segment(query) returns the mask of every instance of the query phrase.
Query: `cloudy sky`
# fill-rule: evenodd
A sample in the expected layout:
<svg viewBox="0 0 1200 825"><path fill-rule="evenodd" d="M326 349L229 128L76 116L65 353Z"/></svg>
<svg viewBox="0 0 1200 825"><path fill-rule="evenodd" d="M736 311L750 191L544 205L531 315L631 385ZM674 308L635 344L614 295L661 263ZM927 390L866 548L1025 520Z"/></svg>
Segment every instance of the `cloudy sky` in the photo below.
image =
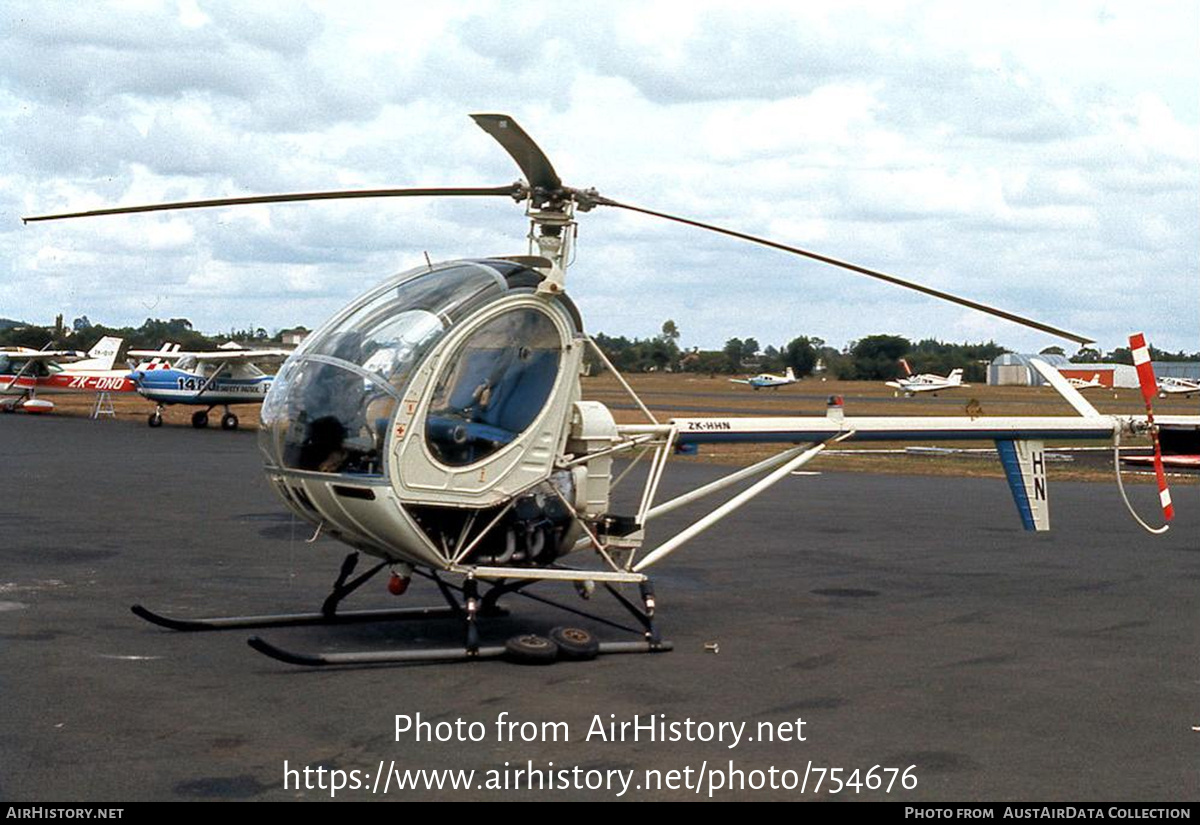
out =
<svg viewBox="0 0 1200 825"><path fill-rule="evenodd" d="M519 177L507 155L467 118L468 112L507 112L539 142L569 186L594 187L613 199L761 234L955 292L1094 337L1108 350L1141 328L1162 348L1200 350L1200 13L1195 2L634 3L428 2L4 2L0 4L0 316L48 324L58 312L115 325L139 324L147 317L187 317L201 330L317 324L373 282L424 261L525 252L521 208L505 200L361 201L195 211L22 225L20 215L169 200L349 187L503 185ZM581 217L580 245L567 285L592 331L648 337L674 318L686 346L717 347L734 335L777 344L806 333L838 345L877 332L1038 349L1063 341L853 274L652 218L600 208Z"/></svg>

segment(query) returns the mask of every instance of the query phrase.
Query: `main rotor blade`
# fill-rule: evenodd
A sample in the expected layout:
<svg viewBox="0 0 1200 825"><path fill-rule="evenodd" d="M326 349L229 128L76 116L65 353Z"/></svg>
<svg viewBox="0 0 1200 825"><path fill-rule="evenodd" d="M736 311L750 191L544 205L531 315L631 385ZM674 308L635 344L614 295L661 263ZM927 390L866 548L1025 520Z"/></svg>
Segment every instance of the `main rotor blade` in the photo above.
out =
<svg viewBox="0 0 1200 825"><path fill-rule="evenodd" d="M644 214L715 232L805 257L884 281L1008 320L1035 329L1077 342L1082 345L1093 344L1095 340L1000 309L916 283L902 278L814 252L734 230L619 202L597 195L594 199L596 204L610 206Z"/></svg>
<svg viewBox="0 0 1200 825"><path fill-rule="evenodd" d="M344 199L429 196L502 196L520 199L525 194L522 186L517 183L500 187L376 189L372 190L352 190L251 196L189 201L122 207L27 217L22 218L23 223L63 219L159 211L255 204Z"/></svg>
<svg viewBox="0 0 1200 825"><path fill-rule="evenodd" d="M472 119L507 151L522 171L530 187L543 190L546 194L552 194L562 189L562 183L547 157L527 133L509 116L502 114L471 114Z"/></svg>

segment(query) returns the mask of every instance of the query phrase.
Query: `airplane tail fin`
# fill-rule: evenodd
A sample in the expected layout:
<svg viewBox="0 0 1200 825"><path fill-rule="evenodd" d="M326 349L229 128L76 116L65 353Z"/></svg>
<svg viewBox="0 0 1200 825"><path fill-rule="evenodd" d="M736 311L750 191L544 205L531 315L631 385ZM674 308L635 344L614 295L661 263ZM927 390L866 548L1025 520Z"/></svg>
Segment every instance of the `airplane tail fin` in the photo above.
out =
<svg viewBox="0 0 1200 825"><path fill-rule="evenodd" d="M793 381L796 380L794 373L793 368L789 366L786 370L785 374L786 378Z"/></svg>
<svg viewBox="0 0 1200 825"><path fill-rule="evenodd" d="M133 372L142 372L155 370L169 368L170 362L160 357L151 357L153 358L145 359L135 365L130 365ZM181 348L180 344L165 342L158 351L165 354L177 351Z"/></svg>
<svg viewBox="0 0 1200 825"><path fill-rule="evenodd" d="M76 370L95 370L99 371L112 369L119 351L123 343L123 339L118 337L102 337L87 353L87 359L76 362L71 367Z"/></svg>
<svg viewBox="0 0 1200 825"><path fill-rule="evenodd" d="M901 364L905 371L906 376L910 377L914 374L908 362L904 358L900 358L899 363Z"/></svg>
<svg viewBox="0 0 1200 825"><path fill-rule="evenodd" d="M958 385L962 383L963 375L963 369L957 368L952 370L948 377L948 380L951 384Z"/></svg>

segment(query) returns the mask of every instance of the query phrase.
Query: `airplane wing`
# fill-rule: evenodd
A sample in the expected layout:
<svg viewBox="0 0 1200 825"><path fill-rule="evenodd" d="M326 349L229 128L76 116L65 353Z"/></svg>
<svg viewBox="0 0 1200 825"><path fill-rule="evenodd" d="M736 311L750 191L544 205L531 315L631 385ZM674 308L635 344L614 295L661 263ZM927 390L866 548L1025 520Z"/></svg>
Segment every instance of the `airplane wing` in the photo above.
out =
<svg viewBox="0 0 1200 825"><path fill-rule="evenodd" d="M1166 395L1180 395L1187 396L1195 393L1200 392L1200 384L1194 385L1183 379L1162 379L1158 388L1159 392Z"/></svg>
<svg viewBox="0 0 1200 825"><path fill-rule="evenodd" d="M0 355L4 355L12 362L40 362L58 361L67 362L76 361L86 358L85 354L77 351L59 350L30 350L20 352L0 351Z"/></svg>
<svg viewBox="0 0 1200 825"><path fill-rule="evenodd" d="M1162 464L1167 467L1192 468L1200 469L1200 455L1162 455ZM1121 460L1129 464L1154 466L1154 455L1145 455L1143 456L1122 456Z"/></svg>
<svg viewBox="0 0 1200 825"><path fill-rule="evenodd" d="M176 361L186 357L192 357L199 361L214 363L224 363L266 360L281 360L286 358L291 354L291 350L279 349L241 349L237 350L185 351L166 352L159 350L132 350L128 353L130 357L151 358L157 358L170 361Z"/></svg>
<svg viewBox="0 0 1200 825"><path fill-rule="evenodd" d="M748 385L751 383L748 379L729 379L730 382L733 383Z"/></svg>

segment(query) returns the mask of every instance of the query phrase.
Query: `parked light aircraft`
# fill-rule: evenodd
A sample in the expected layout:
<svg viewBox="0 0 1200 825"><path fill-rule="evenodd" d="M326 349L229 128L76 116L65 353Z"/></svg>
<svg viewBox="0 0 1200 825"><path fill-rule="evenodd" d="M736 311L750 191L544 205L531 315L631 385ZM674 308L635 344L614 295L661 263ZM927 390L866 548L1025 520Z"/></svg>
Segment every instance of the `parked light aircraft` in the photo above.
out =
<svg viewBox="0 0 1200 825"><path fill-rule="evenodd" d="M1189 396L1196 393L1200 393L1200 382L1194 381L1188 379L1169 377L1163 377L1158 380L1158 393L1160 398L1165 398L1169 396Z"/></svg>
<svg viewBox="0 0 1200 825"><path fill-rule="evenodd" d="M1101 388L1104 386L1101 382L1099 373L1094 373L1091 379L1086 380L1081 378L1071 377L1067 378L1068 383L1077 390L1083 390L1095 388Z"/></svg>
<svg viewBox="0 0 1200 825"><path fill-rule="evenodd" d="M962 383L963 370L960 368L952 370L948 376L941 376L934 374L914 374L905 359L900 359L900 364L905 368L906 376L893 381L889 381L884 384L902 392L907 398L922 392L934 392L951 389L969 387L970 385Z"/></svg>
<svg viewBox="0 0 1200 825"><path fill-rule="evenodd" d="M1180 469L1200 469L1200 431L1174 427L1170 425L1162 425L1160 431L1162 461L1165 466ZM1154 465L1155 459L1153 455L1131 455L1122 457L1122 461L1132 464Z"/></svg>
<svg viewBox="0 0 1200 825"><path fill-rule="evenodd" d="M0 349L0 397L0 409L9 412L19 409L29 412L48 412L54 409L53 402L37 397L40 394L131 392L135 387L127 377L127 370L113 370L112 366L122 343L122 338L104 337L85 354L71 350L36 350L20 347Z"/></svg>
<svg viewBox="0 0 1200 825"><path fill-rule="evenodd" d="M784 376L764 373L744 379L728 379L733 383L748 385L755 390L762 388L771 388L776 389L781 386L785 386L797 382L792 367L787 367Z"/></svg>
<svg viewBox="0 0 1200 825"><path fill-rule="evenodd" d="M1184 469L1200 469L1200 454L1193 455L1181 454L1164 454L1161 460L1165 467ZM1135 456L1123 456L1122 461L1132 464L1136 464L1153 466L1155 460L1152 455L1139 455Z"/></svg>
<svg viewBox="0 0 1200 825"><path fill-rule="evenodd" d="M239 420L229 407L239 404L261 404L270 388L274 375L268 374L258 367L258 363L283 360L291 353L287 349L245 349L237 346L210 351L180 351L177 345L165 345L161 350L133 350L128 355L154 360L134 368L129 374L139 394L156 403L156 408L148 417L148 426L157 427L163 424L162 413L165 406L179 404L205 407L192 414L192 426L199 429L207 426L209 412L219 405L225 409L220 422L221 429L232 430L237 428Z"/></svg>
<svg viewBox="0 0 1200 825"><path fill-rule="evenodd" d="M252 647L286 662L315 665L491 658L507 654L531 659L669 650L656 625L657 603L649 574L688 542L831 447L847 440L995 441L1022 524L1031 531L1048 528L1045 440L1114 439L1157 431L1149 407L1155 383L1139 372L1148 408L1145 415L1102 415L1047 364L1035 365L1078 414L1073 416L850 416L838 405L823 416L695 417L661 421L626 387L646 421L618 424L605 404L581 398L584 351L613 366L584 329L579 311L563 289L576 238L576 213L603 206L660 218L830 264L988 313L1084 344L1090 339L1031 319L795 246L613 200L592 189L566 187L542 151L509 116L490 113L473 117L515 160L526 180L489 188L415 188L259 196L117 208L46 216L30 220L333 198L436 196L502 197L523 201L530 228L526 254L433 263L391 277L356 299L305 340L281 368L262 407L260 439L268 480L293 513L353 548L319 613L182 620L135 607L136 614L162 625L183 630L294 625L441 615L462 620L465 642L458 648L315 654L290 653L255 636ZM480 644L478 621L510 593L542 599L524 591L540 582L573 582L585 595L600 584L633 616L640 641L602 644L581 628L560 630L552 640L523 634L500 646ZM778 443L778 454L664 502L657 495L671 453L698 445L733 442ZM339 602L386 566L393 568L388 590L402 593L415 573L434 581L449 607L338 612ZM756 481L673 536L648 543L649 531L663 515L756 476ZM612 497L631 471L614 472L614 460L623 456L644 473L640 494L628 508ZM360 551L379 558L377 566L350 580ZM1174 515L1160 462L1156 463L1166 517ZM1200 429L1200 416L1178 416L1169 424ZM619 588L638 586L640 601Z"/></svg>

